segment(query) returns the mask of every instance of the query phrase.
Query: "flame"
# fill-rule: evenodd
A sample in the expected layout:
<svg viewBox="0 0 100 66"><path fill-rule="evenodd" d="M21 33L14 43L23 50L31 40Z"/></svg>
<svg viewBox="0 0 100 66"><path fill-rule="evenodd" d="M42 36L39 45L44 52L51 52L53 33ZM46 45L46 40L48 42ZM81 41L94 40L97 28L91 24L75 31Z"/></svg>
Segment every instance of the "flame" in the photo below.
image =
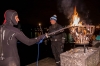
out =
<svg viewBox="0 0 100 66"><path fill-rule="evenodd" d="M80 22L80 16L79 18L78 14L76 10L76 6L74 9L74 11L72 17L71 27L72 26L81 26L82 24L82 22Z"/></svg>
<svg viewBox="0 0 100 66"><path fill-rule="evenodd" d="M91 36L93 34L94 30L95 27L84 24L83 25L81 20L80 22L80 18L76 9L76 8L75 6L74 11L72 16L72 20L70 24L71 28L70 27L70 32L73 37L75 41L75 43L82 44L88 44ZM93 32L92 30L93 27Z"/></svg>

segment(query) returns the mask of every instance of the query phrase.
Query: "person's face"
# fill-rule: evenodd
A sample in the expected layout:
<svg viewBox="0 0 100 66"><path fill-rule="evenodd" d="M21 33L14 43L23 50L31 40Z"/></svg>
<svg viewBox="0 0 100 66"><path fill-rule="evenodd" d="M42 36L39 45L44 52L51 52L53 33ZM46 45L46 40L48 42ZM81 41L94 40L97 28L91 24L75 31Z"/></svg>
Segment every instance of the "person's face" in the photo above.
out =
<svg viewBox="0 0 100 66"><path fill-rule="evenodd" d="M50 20L50 22L53 26L56 22L55 20Z"/></svg>
<svg viewBox="0 0 100 66"><path fill-rule="evenodd" d="M18 24L19 20L18 15L16 15L15 18L15 19Z"/></svg>

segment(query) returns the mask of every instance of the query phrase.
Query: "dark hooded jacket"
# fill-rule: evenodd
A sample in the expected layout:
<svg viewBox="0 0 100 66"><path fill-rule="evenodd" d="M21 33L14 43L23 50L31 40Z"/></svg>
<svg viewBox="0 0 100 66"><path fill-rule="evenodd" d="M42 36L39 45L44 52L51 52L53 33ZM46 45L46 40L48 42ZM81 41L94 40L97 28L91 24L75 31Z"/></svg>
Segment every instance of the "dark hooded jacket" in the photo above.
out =
<svg viewBox="0 0 100 66"><path fill-rule="evenodd" d="M16 11L12 10L7 10L4 15L5 19L4 23L2 23L4 24L0 26L3 27L2 30L2 45L0 45L1 48L2 46L2 52L5 59L6 61L6 57L7 58L11 57L15 59L12 59L19 63L19 58L17 48L17 40L18 40L25 44L30 46L31 45L35 44L35 43L40 41L44 36L45 35L42 35L38 37L31 39L27 38L22 31L21 31L17 28L16 28L12 26L17 25L17 22L15 20L15 16L18 15Z"/></svg>
<svg viewBox="0 0 100 66"><path fill-rule="evenodd" d="M51 36L51 41L55 41L55 39L56 39L61 42L62 42L62 38L65 38L65 34L62 30L62 32L59 32ZM49 29L49 33L56 31L62 28L62 26L57 23L55 24L50 26Z"/></svg>

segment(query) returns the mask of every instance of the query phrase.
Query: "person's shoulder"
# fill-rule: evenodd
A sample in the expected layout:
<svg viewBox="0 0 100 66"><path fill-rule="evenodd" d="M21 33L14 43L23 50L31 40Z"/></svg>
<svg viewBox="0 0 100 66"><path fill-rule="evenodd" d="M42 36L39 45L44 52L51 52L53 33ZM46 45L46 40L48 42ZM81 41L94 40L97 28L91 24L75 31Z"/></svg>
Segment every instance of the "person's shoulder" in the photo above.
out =
<svg viewBox="0 0 100 66"><path fill-rule="evenodd" d="M17 27L7 26L6 28L11 31L17 33L15 32L20 32L20 29L16 28Z"/></svg>
<svg viewBox="0 0 100 66"><path fill-rule="evenodd" d="M63 26L57 23L57 26L61 27Z"/></svg>

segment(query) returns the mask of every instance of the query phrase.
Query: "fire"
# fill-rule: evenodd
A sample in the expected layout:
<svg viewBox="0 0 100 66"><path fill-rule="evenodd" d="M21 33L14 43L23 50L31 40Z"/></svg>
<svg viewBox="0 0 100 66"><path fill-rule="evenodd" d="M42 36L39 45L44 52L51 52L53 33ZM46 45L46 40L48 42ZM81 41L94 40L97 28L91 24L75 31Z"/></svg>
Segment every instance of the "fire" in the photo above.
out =
<svg viewBox="0 0 100 66"><path fill-rule="evenodd" d="M94 31L95 27L93 25L89 25L85 23L84 25L81 20L80 19L80 18L76 9L76 8L75 6L74 11L72 16L72 20L70 24L70 32L76 44L89 44L89 41ZM84 21L84 20L83 19L83 21Z"/></svg>
<svg viewBox="0 0 100 66"><path fill-rule="evenodd" d="M79 17L75 6L74 11L72 17L71 27L72 26L81 26L82 24L82 22L80 22L80 17Z"/></svg>
<svg viewBox="0 0 100 66"><path fill-rule="evenodd" d="M80 22L80 18L76 9L76 8L75 6L74 11L72 16L72 20L71 25L72 26L71 30L71 34L74 34L72 35L77 37L75 38L74 36L74 41L75 39L76 43L81 43L86 41L84 40L88 41L86 40L87 36L86 37L87 32L86 28L84 28L81 21Z"/></svg>

